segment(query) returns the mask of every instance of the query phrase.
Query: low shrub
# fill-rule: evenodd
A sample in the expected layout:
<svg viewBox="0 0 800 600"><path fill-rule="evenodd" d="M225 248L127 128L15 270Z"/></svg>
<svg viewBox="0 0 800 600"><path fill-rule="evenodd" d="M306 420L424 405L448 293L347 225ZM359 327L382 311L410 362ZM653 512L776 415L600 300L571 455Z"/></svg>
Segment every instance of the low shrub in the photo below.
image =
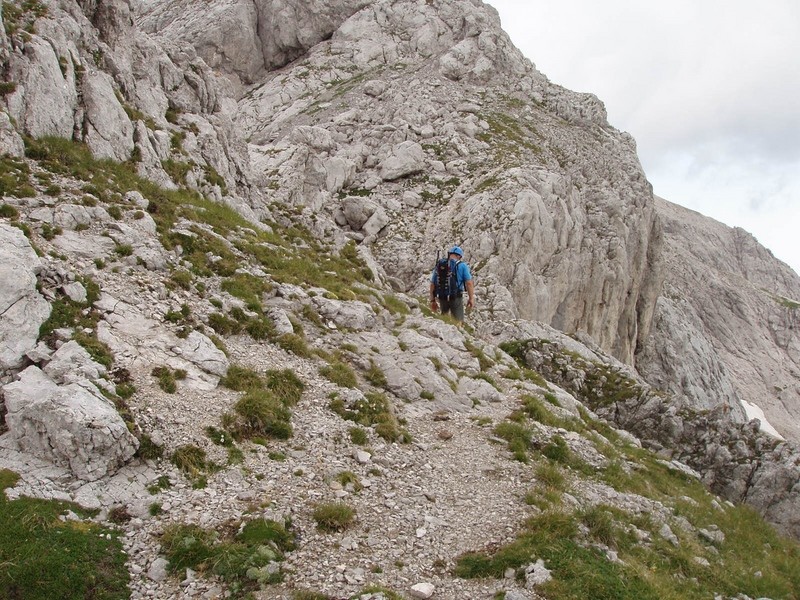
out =
<svg viewBox="0 0 800 600"><path fill-rule="evenodd" d="M255 371L251 369L231 363L225 376L219 381L222 385L236 391L246 391L264 387L264 379Z"/></svg>
<svg viewBox="0 0 800 600"><path fill-rule="evenodd" d="M232 597L249 597L250 593L270 584L279 583L283 578L282 572L274 567L274 563L282 562L286 553L295 548L295 535L283 524L265 519L255 519L236 528L232 527L221 533L194 525L178 524L168 526L161 538L162 550L168 560L170 572L181 573L190 568L202 576L211 575L219 578L227 584ZM229 533L238 529L238 534Z"/></svg>

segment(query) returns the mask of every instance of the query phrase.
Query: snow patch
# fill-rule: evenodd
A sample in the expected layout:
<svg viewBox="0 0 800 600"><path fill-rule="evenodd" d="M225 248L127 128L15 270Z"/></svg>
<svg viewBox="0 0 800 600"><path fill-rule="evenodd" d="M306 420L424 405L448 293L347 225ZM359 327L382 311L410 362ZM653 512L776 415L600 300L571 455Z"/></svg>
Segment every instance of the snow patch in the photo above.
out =
<svg viewBox="0 0 800 600"><path fill-rule="evenodd" d="M780 434L775 429L767 420L762 409L755 404L742 400L741 403L749 420L756 419L760 420L760 431L761 431L778 439L785 440L785 438Z"/></svg>

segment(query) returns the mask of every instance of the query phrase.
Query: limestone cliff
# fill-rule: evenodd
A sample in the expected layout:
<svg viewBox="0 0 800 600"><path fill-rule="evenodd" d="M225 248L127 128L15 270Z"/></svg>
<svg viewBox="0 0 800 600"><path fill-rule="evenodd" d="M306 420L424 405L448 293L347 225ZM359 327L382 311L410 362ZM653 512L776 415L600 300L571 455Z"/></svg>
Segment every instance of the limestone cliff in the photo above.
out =
<svg viewBox="0 0 800 600"><path fill-rule="evenodd" d="M492 8L478 0L254 0L35 1L4 5L0 41L3 81L0 120L2 175L0 369L1 465L22 469L24 493L73 500L105 510L121 502L140 519L127 527L136 594L158 598L182 593L158 557L163 521L146 512L154 480L181 481L168 493L168 519L230 525L266 497L274 504L265 513L295 524L308 541L293 565L297 581L350 597L365 580L364 561L379 569L409 552L415 578L484 543L502 544L530 509L517 502L538 477L523 461L546 461L543 450L558 445L570 488L565 501L572 513L608 504L632 514L654 514L656 530L635 532L642 549L654 539L680 545L674 526L706 562L717 559L669 496L647 497L628 478L670 470L673 483L700 480L729 501L747 502L785 531L800 539L797 468L800 411L797 319L800 279L749 236L653 196L630 136L610 126L600 100L556 86L512 45ZM466 329L437 319L420 303L437 250L462 244L476 278L478 303ZM305 397L278 408L281 435L248 442L236 415L246 389L234 381L249 369L258 375L292 372L306 387ZM330 497L357 502L364 525L350 540L319 537L309 515L311 502ZM448 572L435 575L443 597L526 594L512 577L500 589L485 582L465 583ZM181 472L177 452L192 446L229 465L217 472L204 463ZM378 405L382 420L362 423L370 452L354 442L349 417ZM757 405L788 442L766 435L747 417ZM366 489L335 481L331 465L359 472ZM374 570L375 577L401 587L408 584L405 572ZM219 589L187 579L186 594L213 596ZM337 569L317 575L318 544ZM495 422L524 429L519 440L505 439ZM730 507L703 495L716 519ZM519 583L535 571L536 563L519 566ZM387 539L373 534L387 523L385 507L392 517ZM174 462L153 459L154 446L170 453ZM191 489L202 469L207 491ZM260 585L281 567L255 573Z"/></svg>
<svg viewBox="0 0 800 600"><path fill-rule="evenodd" d="M655 385L688 397L698 408L711 408L722 401L741 411L739 401L757 405L764 411L767 419L782 435L795 440L800 438L800 338L798 334L800 279L789 267L776 259L748 233L741 229L734 229L687 209L657 198L656 207L663 224L666 279L657 307L653 331L637 358L638 369Z"/></svg>

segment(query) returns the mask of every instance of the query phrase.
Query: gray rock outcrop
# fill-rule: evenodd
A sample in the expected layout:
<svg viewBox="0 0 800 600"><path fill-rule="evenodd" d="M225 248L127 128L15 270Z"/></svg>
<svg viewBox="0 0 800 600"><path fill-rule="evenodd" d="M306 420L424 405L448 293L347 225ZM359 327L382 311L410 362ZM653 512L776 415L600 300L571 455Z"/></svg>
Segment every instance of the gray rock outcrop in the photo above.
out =
<svg viewBox="0 0 800 600"><path fill-rule="evenodd" d="M194 165L185 182L220 199L226 195L245 206L262 210L260 193L252 188L245 146L233 132L231 117L234 107L219 91L215 76L193 49L158 45L134 25L130 3L125 0L111 0L101 3L81 3L70 1L51 5L36 20L36 27L23 35L18 31L3 41L3 59L8 77L15 87L5 98L8 116L16 122L21 133L36 137L53 136L84 141L96 157L120 160L136 159L138 172L168 186L176 184L164 169L162 162L170 160ZM20 139L3 134L4 144L17 153ZM27 8L22 11L23 19L34 19ZM170 143L181 138L181 148ZM247 202L238 194L247 190ZM187 119L178 122L183 113Z"/></svg>
<svg viewBox="0 0 800 600"><path fill-rule="evenodd" d="M800 301L800 278L786 265L778 261L749 234L740 229L733 229L688 209L657 199L656 207L664 225L666 282L657 306L652 334L641 347L637 360L639 371L654 385L686 397L698 408L710 408L726 403L735 413L742 414L741 400L761 408L769 422L785 437L796 440L800 439Z"/></svg>
<svg viewBox="0 0 800 600"><path fill-rule="evenodd" d="M92 481L113 473L133 456L138 446L137 440L130 432L115 408L97 392L77 383L60 386L37 367L31 366L21 373L17 381L3 387L7 412L6 419L10 435L20 449L35 456L51 460L56 464L68 467L78 479Z"/></svg>
<svg viewBox="0 0 800 600"><path fill-rule="evenodd" d="M0 328L3 344L0 408L9 430L0 435L0 467L21 472L20 484L6 493L75 501L104 513L123 505L133 518L123 528L134 597L220 597L230 592L190 571L182 582L168 574L156 540L167 521L220 529L251 518L253 505L269 498L263 517L296 517L294 526L307 542L292 552L286 597L303 585L348 598L373 580L432 597L493 597L499 582L459 579L429 568L467 552L504 544L535 509L524 503L541 474L513 457L543 461L545 445L561 440L577 460L557 510L575 511L607 505L652 522L623 529L646 545L658 538L681 547L691 537L698 547L724 544L714 524L693 525L678 505L622 489L601 476L614 467L638 477L641 446L658 454L646 459L702 483L731 502L747 502L783 531L800 539L798 395L797 277L742 231L728 229L655 198L638 161L634 139L611 126L599 99L551 84L511 43L493 9L477 0L254 0L142 0L59 0L22 32L0 29L0 65L13 82L0 97L0 149L23 159L34 195L3 197L4 213L27 230L41 257L18 230L0 223L0 298L10 297ZM247 385L261 378L271 388L290 372L304 383L302 395L290 401L292 439L233 440L229 434ZM478 304L461 326L428 314L424 298L436 252L455 243L464 246L475 277ZM22 136L56 135L86 143L95 157L123 161L163 190L119 172L124 184L54 167L43 156L52 142L30 143L26 158ZM358 505L358 529L341 536L321 535L304 512L329 497ZM557 569L529 556L501 582L507 597L526 598ZM197 480L157 454L185 448L206 452L208 471ZM47 309L41 298L72 304L54 334L36 340ZM789 441L767 435L742 406L757 405ZM520 449L507 445L495 425L518 418ZM579 525L576 541L618 563L617 549L596 545ZM711 552L693 560L712 569L722 557ZM730 509L720 498L708 498L708 513ZM381 569L405 554L410 562L402 569ZM140 435L147 459L131 461L137 442ZM23 303L25 319L6 322ZM319 569L319 555L337 569Z"/></svg>
<svg viewBox="0 0 800 600"><path fill-rule="evenodd" d="M33 349L37 341L41 324L49 317L51 309L49 304L36 289L37 281L36 276L41 267L40 261L30 244L20 229L0 223L0 371L17 368L23 365L25 353Z"/></svg>

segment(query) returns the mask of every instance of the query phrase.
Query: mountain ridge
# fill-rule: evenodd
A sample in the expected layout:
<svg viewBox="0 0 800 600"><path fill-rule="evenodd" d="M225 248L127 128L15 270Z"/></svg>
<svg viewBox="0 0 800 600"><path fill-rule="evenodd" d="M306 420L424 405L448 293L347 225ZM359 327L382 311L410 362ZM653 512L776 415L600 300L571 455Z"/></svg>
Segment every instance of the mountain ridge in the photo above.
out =
<svg viewBox="0 0 800 600"><path fill-rule="evenodd" d="M0 334L23 345L3 354L4 466L22 477L7 493L73 501L100 510L103 524L116 509L132 517L122 528L133 597L188 597L246 588L265 597L296 597L301 587L339 596L360 593L372 582L423 597L432 581L441 597L550 597L575 575L557 569L552 548L527 548L521 561L477 573L508 578L472 579L464 570L474 552L499 561L497 549L520 543L519 520L570 515L576 552L598 546L592 519L609 519L615 542L599 541L614 580L635 575L615 561L616 552L638 565L634 550L648 555L666 541L708 592L756 594L758 576L739 581L718 576L734 566L724 536L738 540L738 508L724 501L749 502L761 515L797 537L797 278L750 237L656 199L636 157L634 139L610 126L599 99L553 85L509 43L494 10L480 2L211 2L202 15L185 2L30 2L21 12L3 8L3 262L25 277L4 277L3 294L28 316ZM183 526L198 525L223 535L226 519L245 530L256 517L289 527L301 540L294 551L271 545L271 556L233 580L167 577L169 535L189 543ZM435 249L457 241L465 246L478 283L478 307L461 328L430 315L423 299ZM359 522L349 533L324 534L314 524L315 505L334 499L355 506ZM70 421L70 438L57 434L63 417L37 398L77 402L93 417ZM750 422L740 401L748 397L791 442L781 442ZM231 39L205 23L241 23L249 44L238 54ZM305 387L300 400L273 398L291 371ZM246 400L269 412L254 444ZM279 44L267 45L259 23L282 27ZM689 501L662 493L664 475ZM506 513L496 507L493 481L501 482ZM537 561L545 557L557 583L548 583ZM689 521L692 501L711 514ZM786 585L765 557L767 579ZM77 468L75 456L90 456L92 469ZM650 589L677 584L636 579ZM256 591L279 575L282 587ZM698 279L718 294L698 293ZM699 480L721 498L700 493Z"/></svg>

